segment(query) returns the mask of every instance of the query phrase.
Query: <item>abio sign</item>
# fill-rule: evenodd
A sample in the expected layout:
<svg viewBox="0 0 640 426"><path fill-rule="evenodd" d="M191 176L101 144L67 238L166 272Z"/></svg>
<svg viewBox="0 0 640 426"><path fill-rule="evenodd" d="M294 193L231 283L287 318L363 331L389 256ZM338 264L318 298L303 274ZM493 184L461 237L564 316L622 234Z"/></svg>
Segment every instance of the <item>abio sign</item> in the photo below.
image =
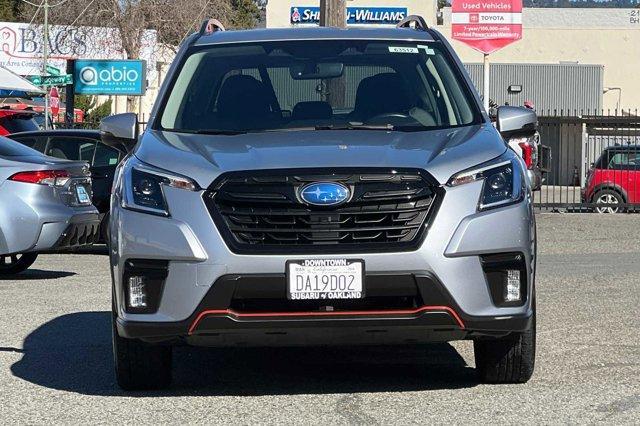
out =
<svg viewBox="0 0 640 426"><path fill-rule="evenodd" d="M452 38L460 41L485 54L490 54L522 38L522 0L452 0Z"/></svg>
<svg viewBox="0 0 640 426"><path fill-rule="evenodd" d="M145 61L139 60L75 60L74 75L75 93L89 95L144 95L146 90Z"/></svg>

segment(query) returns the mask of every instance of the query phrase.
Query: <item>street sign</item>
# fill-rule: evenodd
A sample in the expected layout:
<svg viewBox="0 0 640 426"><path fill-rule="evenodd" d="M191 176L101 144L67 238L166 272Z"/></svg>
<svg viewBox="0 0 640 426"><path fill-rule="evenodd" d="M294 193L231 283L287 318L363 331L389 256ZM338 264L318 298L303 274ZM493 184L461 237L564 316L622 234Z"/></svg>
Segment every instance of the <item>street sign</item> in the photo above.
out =
<svg viewBox="0 0 640 426"><path fill-rule="evenodd" d="M141 96L145 94L146 88L146 62L142 60L75 60L74 70L75 93L89 95L133 95Z"/></svg>
<svg viewBox="0 0 640 426"><path fill-rule="evenodd" d="M60 101L58 92L57 88L53 87L50 91L49 96L49 101L51 114L53 117L57 117L60 111Z"/></svg>
<svg viewBox="0 0 640 426"><path fill-rule="evenodd" d="M483 0L453 0L451 20L452 26L452 38L458 40L487 55L496 51L522 38L522 0L494 0L490 2Z"/></svg>
<svg viewBox="0 0 640 426"><path fill-rule="evenodd" d="M61 71L57 68L49 65L46 65L45 68L46 72L53 76L57 76L61 75Z"/></svg>
<svg viewBox="0 0 640 426"><path fill-rule="evenodd" d="M27 78L35 85L43 87L63 86L64 85L72 84L73 80L73 76L70 74L63 74L65 75L53 76L28 76Z"/></svg>

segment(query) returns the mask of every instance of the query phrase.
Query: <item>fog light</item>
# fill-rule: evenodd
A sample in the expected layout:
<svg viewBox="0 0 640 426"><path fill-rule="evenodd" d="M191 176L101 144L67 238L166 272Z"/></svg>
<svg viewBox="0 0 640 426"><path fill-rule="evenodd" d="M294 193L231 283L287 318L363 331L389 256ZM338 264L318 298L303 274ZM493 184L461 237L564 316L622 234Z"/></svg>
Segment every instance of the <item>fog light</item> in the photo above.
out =
<svg viewBox="0 0 640 426"><path fill-rule="evenodd" d="M509 307L522 306L527 302L528 292L527 268L526 259L523 253L515 252L509 253L502 253L483 255L480 258L493 303L498 307Z"/></svg>
<svg viewBox="0 0 640 426"><path fill-rule="evenodd" d="M128 282L129 294L128 303L131 308L147 308L147 298L145 290L145 285L143 277L137 276L130 276Z"/></svg>
<svg viewBox="0 0 640 426"><path fill-rule="evenodd" d="M125 297L125 312L136 314L149 314L157 312L159 307L165 281L168 275L168 261L164 260L138 259L128 259L125 263L123 277L123 290Z"/></svg>
<svg viewBox="0 0 640 426"><path fill-rule="evenodd" d="M505 302L513 302L521 300L521 289L520 270L507 270L507 281L505 289L505 293L504 298Z"/></svg>

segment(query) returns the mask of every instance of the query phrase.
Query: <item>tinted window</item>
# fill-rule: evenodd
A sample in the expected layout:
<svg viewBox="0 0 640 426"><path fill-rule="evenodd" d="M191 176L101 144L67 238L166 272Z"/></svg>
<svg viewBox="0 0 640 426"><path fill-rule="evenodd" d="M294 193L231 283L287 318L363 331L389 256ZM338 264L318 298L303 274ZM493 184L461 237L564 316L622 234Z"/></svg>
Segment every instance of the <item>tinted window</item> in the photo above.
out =
<svg viewBox="0 0 640 426"><path fill-rule="evenodd" d="M0 137L0 156L4 156L8 157L15 156L29 156L40 155L42 154L20 143L5 137Z"/></svg>
<svg viewBox="0 0 640 426"><path fill-rule="evenodd" d="M119 151L116 150L101 143L97 143L93 165L95 167L113 166L115 167L118 163L119 155Z"/></svg>
<svg viewBox="0 0 640 426"><path fill-rule="evenodd" d="M34 149L40 152L44 152L45 148L46 148L47 138L45 137L27 136L29 137L13 137L11 138L19 142L24 145Z"/></svg>
<svg viewBox="0 0 640 426"><path fill-rule="evenodd" d="M200 130L254 131L361 123L373 125L392 125L401 130L417 130L467 125L479 121L478 110L469 88L462 80L445 48L439 42L418 43L356 40L307 40L257 43L196 48L188 55L178 74L163 108L160 123L165 130L194 132Z"/></svg>
<svg viewBox="0 0 640 426"><path fill-rule="evenodd" d="M72 160L82 160L90 162L93 160L93 156L96 144L95 140L86 138L66 137L50 137L45 154L57 158Z"/></svg>
<svg viewBox="0 0 640 426"><path fill-rule="evenodd" d="M33 115L29 114L12 114L12 115L0 117L0 125L4 128L10 133L15 133L24 131L28 131L39 130L39 126L33 118Z"/></svg>

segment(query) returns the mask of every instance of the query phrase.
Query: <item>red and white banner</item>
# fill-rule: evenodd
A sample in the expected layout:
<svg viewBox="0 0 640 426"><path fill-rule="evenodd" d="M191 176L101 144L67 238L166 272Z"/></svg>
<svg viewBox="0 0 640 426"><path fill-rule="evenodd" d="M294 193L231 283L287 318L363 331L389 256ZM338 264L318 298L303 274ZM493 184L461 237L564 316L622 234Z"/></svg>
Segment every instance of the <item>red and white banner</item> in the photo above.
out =
<svg viewBox="0 0 640 426"><path fill-rule="evenodd" d="M489 54L502 48L522 38L522 0L452 0L452 38L460 41L485 54Z"/></svg>

